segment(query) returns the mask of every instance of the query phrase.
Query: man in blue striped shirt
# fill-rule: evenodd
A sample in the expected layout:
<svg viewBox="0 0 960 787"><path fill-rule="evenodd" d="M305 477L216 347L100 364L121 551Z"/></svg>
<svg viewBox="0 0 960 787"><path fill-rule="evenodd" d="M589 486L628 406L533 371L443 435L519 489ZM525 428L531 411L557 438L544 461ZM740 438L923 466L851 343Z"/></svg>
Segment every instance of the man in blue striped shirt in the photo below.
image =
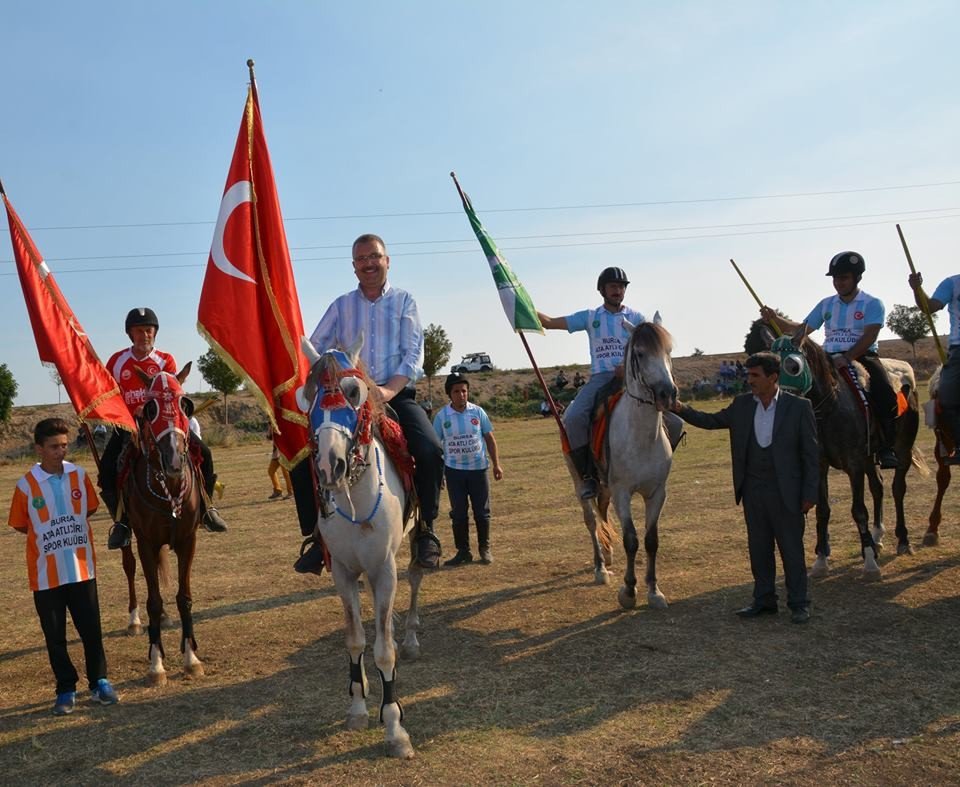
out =
<svg viewBox="0 0 960 787"><path fill-rule="evenodd" d="M406 291L391 286L387 280L390 260L381 237L366 233L355 240L352 247L353 267L359 283L358 288L337 298L326 311L310 339L319 353L335 347L346 348L353 346L362 333L363 343L360 358L384 399L395 411L416 465L415 484L420 503L421 519L416 545L416 559L425 569L439 566L440 544L433 532L433 522L438 514L440 489L443 472L442 448L425 412L416 401L415 383L422 375L424 340L416 302ZM301 573L320 573L315 569L322 561L322 550L316 542L298 559L295 569ZM301 515L301 528L305 536L313 533L316 518L310 523L309 534ZM298 478L294 475L295 493Z"/></svg>

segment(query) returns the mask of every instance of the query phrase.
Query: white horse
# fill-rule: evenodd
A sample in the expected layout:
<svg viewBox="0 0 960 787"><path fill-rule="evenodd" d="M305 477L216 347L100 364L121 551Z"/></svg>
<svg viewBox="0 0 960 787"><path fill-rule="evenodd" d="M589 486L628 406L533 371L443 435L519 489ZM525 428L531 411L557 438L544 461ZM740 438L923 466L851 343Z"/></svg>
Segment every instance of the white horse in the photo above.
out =
<svg viewBox="0 0 960 787"><path fill-rule="evenodd" d="M387 454L377 432L375 404L370 400L368 382L355 370L362 340L346 354L336 349L319 355L305 337L301 346L312 367L307 382L299 395L301 406L309 415L317 482L320 488L321 508L317 528L331 554L333 579L344 608L347 646L350 659L350 704L345 723L349 730L365 729L370 721L366 701L368 687L363 662L365 643L358 579L364 573L373 595L376 633L374 656L382 684L380 718L385 726L385 740L391 757L412 758L415 752L402 723L403 713L395 691L396 668L393 611L397 581L396 557L404 537L412 528L402 478ZM401 655L412 660L419 656L417 599L423 571L413 560L408 568L411 597Z"/></svg>
<svg viewBox="0 0 960 787"><path fill-rule="evenodd" d="M620 520L626 560L624 583L618 594L618 601L625 610L636 605L636 579L635 565L639 542L631 511L632 496L638 493L644 498L645 530L644 544L647 556L646 584L648 604L655 608L667 608L667 601L657 585L656 570L659 519L666 497L666 482L671 468L673 451L664 429L663 415L677 395L670 356L672 341L668 332L657 323L646 322L631 328L631 335L624 353L624 392L611 413L608 426L609 460L599 457L600 463L607 465L607 475L595 500L581 500L585 522L594 546L594 571L597 584L609 584L613 530L608 519L608 508L611 500ZM567 462L579 496L581 480L569 458Z"/></svg>

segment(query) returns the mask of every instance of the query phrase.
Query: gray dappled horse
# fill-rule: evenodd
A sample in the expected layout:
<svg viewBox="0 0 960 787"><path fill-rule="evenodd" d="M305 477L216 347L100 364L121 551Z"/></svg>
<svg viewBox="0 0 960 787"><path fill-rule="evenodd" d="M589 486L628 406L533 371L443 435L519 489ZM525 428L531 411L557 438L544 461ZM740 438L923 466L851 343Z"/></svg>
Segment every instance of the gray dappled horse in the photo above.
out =
<svg viewBox="0 0 960 787"><path fill-rule="evenodd" d="M813 405L817 422L820 447L820 481L816 511L817 527L816 560L809 574L815 578L828 574L830 550L828 526L831 513L828 486L828 472L831 466L848 475L852 496L851 514L859 532L865 579L878 579L881 574L877 559L883 536L883 480L873 459L880 437L879 427L869 425L857 401L858 396L846 381L842 381L830 357L819 344L806 337L798 330L792 338L793 346L800 350L812 374L813 386L806 395ZM903 502L907 487L906 476L912 465L926 475L928 469L915 444L919 423L919 410L914 371L908 363L891 359L883 359L892 387L906 398L908 408L896 421L896 435L894 449L898 462L892 486L896 515L897 554L912 554L905 517ZM753 322L744 346L747 353L769 350L775 338L769 325L761 318ZM872 532L865 500L864 478L867 478L874 504ZM864 391L869 390L869 375L860 364L854 363L858 379Z"/></svg>
<svg viewBox="0 0 960 787"><path fill-rule="evenodd" d="M356 370L362 339L348 351L331 350L320 355L305 337L301 345L311 368L304 388L298 394L299 404L308 413L317 481L323 501L317 527L331 555L333 579L344 608L347 646L350 660L350 705L345 722L349 730L365 729L369 722L366 700L368 689L363 662L366 641L361 616L359 577L365 573L374 599L375 623L374 659L381 677L382 693L380 717L385 726L385 739L390 756L410 759L415 753L406 730L401 725L403 713L395 692L396 648L394 641L394 604L397 582L396 557L405 536L411 539L414 520L408 509L403 481L377 434L375 405L369 391L373 384ZM414 559L406 569L411 593L401 654L411 660L420 656L418 596L423 570Z"/></svg>
<svg viewBox="0 0 960 787"><path fill-rule="evenodd" d="M599 584L609 583L613 531L608 521L608 508L611 501L621 523L622 539L626 557L624 582L618 593L618 601L623 609L635 607L637 578L634 570L640 541L631 512L631 498L638 493L643 497L645 513L644 545L647 557L646 583L648 604L655 608L667 608L667 601L657 585L656 564L659 519L666 499L666 482L671 468L673 452L663 426L663 414L676 399L677 391L673 378L671 357L672 339L667 331L656 322L645 322L632 328L624 355L624 393L614 407L608 422L609 460L605 481L601 480L599 495L593 500L581 500L584 520L593 544L595 581ZM579 496L581 481L579 474L567 456L567 464Z"/></svg>

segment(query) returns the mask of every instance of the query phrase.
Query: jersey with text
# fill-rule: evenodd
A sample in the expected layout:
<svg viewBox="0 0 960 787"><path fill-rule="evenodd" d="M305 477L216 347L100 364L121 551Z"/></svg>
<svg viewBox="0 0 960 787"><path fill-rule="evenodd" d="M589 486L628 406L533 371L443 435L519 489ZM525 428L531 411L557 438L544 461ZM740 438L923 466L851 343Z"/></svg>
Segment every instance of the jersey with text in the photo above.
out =
<svg viewBox="0 0 960 787"><path fill-rule="evenodd" d="M849 303L843 302L838 294L825 298L809 313L805 320L808 326L815 330L823 326L825 337L822 348L829 353L841 353L851 348L859 341L868 325L883 325L885 320L885 308L883 302L861 290L855 296ZM878 346L876 340L867 350L876 353Z"/></svg>
<svg viewBox="0 0 960 787"><path fill-rule="evenodd" d="M86 581L95 577L95 552L88 517L98 506L98 499L90 479L82 469L68 462L64 462L62 476L48 474L38 463L17 482L7 523L16 529L27 531L26 561L31 590L38 591L52 589L67 584Z"/></svg>
<svg viewBox="0 0 960 787"><path fill-rule="evenodd" d="M109 360L106 366L117 382L129 410L133 414L145 401L146 386L137 373L138 369L151 378L162 371L173 373L177 372L176 362L172 354L155 349L143 359L135 359L131 347L117 352Z"/></svg>
<svg viewBox="0 0 960 787"><path fill-rule="evenodd" d="M646 321L642 314L627 307L622 307L618 313L611 313L601 305L596 310L585 310L566 316L567 332L586 331L589 339L591 358L591 373L613 372L621 363L630 332L624 324L624 318L635 326Z"/></svg>
<svg viewBox="0 0 960 787"><path fill-rule="evenodd" d="M960 275L954 275L943 280L931 297L939 301L945 305L949 316L950 324L949 347L960 346Z"/></svg>
<svg viewBox="0 0 960 787"><path fill-rule="evenodd" d="M468 402L463 412L458 412L449 404L442 409L434 419L434 429L441 442L446 466L459 470L485 470L489 465L483 436L492 431L492 425L483 408Z"/></svg>

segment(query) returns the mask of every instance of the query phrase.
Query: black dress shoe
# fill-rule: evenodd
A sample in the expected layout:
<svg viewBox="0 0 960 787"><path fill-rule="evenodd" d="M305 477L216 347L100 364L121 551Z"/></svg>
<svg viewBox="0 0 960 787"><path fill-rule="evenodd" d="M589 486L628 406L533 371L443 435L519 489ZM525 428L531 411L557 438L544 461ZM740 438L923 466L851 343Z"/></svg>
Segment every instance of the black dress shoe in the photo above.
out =
<svg viewBox="0 0 960 787"><path fill-rule="evenodd" d="M791 611L791 622L795 624L803 624L808 622L810 618L810 613L808 608L804 607L799 607Z"/></svg>
<svg viewBox="0 0 960 787"><path fill-rule="evenodd" d="M598 494L598 488L597 481L592 478L583 478L581 481L581 490L579 496L581 500L586 500L595 499Z"/></svg>
<svg viewBox="0 0 960 787"><path fill-rule="evenodd" d="M896 469L899 465L898 460L893 450L888 448L878 451L877 456L878 462L881 469Z"/></svg>
<svg viewBox="0 0 960 787"><path fill-rule="evenodd" d="M119 549L130 545L131 532L129 526L122 522L115 522L111 528L108 537L108 549L111 550Z"/></svg>
<svg viewBox="0 0 960 787"><path fill-rule="evenodd" d="M451 558L444 562L444 566L449 567L453 567L467 563L471 563L473 559L472 553L468 550L458 550L458 552Z"/></svg>
<svg viewBox="0 0 960 787"><path fill-rule="evenodd" d="M324 553L322 544L312 538L308 538L302 543L300 556L294 565L294 570L300 574L312 573L320 576L325 566L324 559Z"/></svg>
<svg viewBox="0 0 960 787"><path fill-rule="evenodd" d="M960 464L960 451L957 451L952 454L948 456L944 460L947 465L955 466Z"/></svg>
<svg viewBox="0 0 960 787"><path fill-rule="evenodd" d="M769 606L754 604L743 608L736 611L736 615L742 618L753 618L768 614L777 614L779 609L775 606Z"/></svg>
<svg viewBox="0 0 960 787"><path fill-rule="evenodd" d="M205 529L210 532L227 532L227 525L216 508L210 506L207 510L202 520L202 524Z"/></svg>
<svg viewBox="0 0 960 787"><path fill-rule="evenodd" d="M415 560L422 568L430 570L439 568L441 553L441 546L439 540L432 531L427 530L417 536L414 543L415 553Z"/></svg>

